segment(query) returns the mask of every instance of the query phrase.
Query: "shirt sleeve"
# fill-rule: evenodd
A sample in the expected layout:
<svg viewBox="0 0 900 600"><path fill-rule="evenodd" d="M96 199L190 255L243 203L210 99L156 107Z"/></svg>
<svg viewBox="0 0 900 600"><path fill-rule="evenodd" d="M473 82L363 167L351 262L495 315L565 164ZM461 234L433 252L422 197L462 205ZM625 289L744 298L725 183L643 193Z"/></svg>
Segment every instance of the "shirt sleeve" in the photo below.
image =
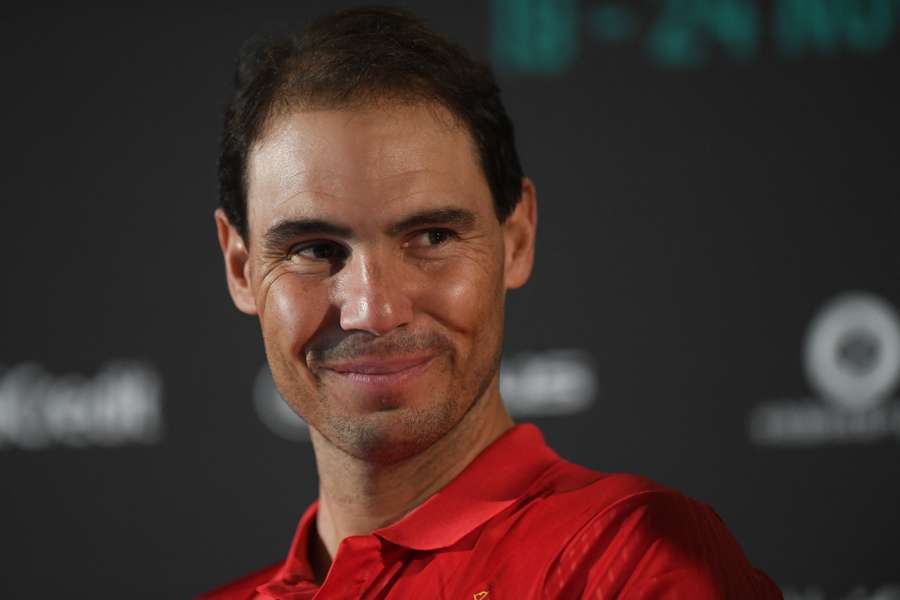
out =
<svg viewBox="0 0 900 600"><path fill-rule="evenodd" d="M779 599L783 597L776 585L764 574L749 563L740 547L723 522L711 508L672 490L636 494L608 508L591 519L571 539L559 557L547 586L548 597L596 599L659 600Z"/></svg>

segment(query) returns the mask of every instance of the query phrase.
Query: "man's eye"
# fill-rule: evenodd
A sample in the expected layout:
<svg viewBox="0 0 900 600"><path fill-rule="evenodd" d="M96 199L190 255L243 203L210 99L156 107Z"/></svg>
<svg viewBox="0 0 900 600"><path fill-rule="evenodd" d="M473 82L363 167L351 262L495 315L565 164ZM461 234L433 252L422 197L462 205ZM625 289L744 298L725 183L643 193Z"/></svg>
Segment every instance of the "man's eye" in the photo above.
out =
<svg viewBox="0 0 900 600"><path fill-rule="evenodd" d="M297 258L302 258L316 260L342 260L346 258L346 250L341 246L333 242L318 241L314 242L301 244L294 247L290 250L289 254L292 259Z"/></svg>
<svg viewBox="0 0 900 600"><path fill-rule="evenodd" d="M409 246L420 247L427 247L438 246L444 244L452 239L456 236L455 232L449 229L438 228L419 232L408 244Z"/></svg>

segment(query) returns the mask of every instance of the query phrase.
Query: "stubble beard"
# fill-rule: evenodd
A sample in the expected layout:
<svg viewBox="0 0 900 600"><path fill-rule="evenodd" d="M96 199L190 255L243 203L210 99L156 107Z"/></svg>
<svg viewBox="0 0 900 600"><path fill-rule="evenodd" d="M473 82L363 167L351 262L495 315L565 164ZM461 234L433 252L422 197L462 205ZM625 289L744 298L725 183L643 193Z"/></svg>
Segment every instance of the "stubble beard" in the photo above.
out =
<svg viewBox="0 0 900 600"><path fill-rule="evenodd" d="M436 397L364 415L334 415L328 408L340 405L340 399L330 396L323 386L310 387L297 380L299 375L290 363L269 359L270 367L276 386L289 407L305 421L326 443L359 460L385 465L402 461L422 452L433 445L455 428L466 416L480 408L499 370L502 347L501 338L497 340L491 357L485 364L483 371L468 380L476 385L458 389L455 384L466 379L459 371L455 353L451 350L434 359L444 361L444 365L432 365L432 369L441 366L448 372L441 379L446 382L443 390L435 391ZM384 402L387 407L397 403L388 397Z"/></svg>

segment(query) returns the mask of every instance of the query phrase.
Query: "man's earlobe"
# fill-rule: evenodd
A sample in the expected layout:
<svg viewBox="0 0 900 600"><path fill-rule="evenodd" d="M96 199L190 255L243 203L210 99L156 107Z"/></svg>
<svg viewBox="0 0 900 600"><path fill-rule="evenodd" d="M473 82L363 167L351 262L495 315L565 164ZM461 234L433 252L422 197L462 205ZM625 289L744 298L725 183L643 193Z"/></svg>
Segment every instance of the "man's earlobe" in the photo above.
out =
<svg viewBox="0 0 900 600"><path fill-rule="evenodd" d="M522 193L518 203L503 225L505 244L505 284L507 289L515 289L525 284L529 278L533 267L537 219L536 190L533 182L525 176L522 181Z"/></svg>
<svg viewBox="0 0 900 600"><path fill-rule="evenodd" d="M243 239L230 222L222 209L218 208L214 213L214 217L217 229L219 244L222 251L225 265L227 285L234 304L240 311L250 315L257 314L256 303L251 284L249 264L249 254Z"/></svg>

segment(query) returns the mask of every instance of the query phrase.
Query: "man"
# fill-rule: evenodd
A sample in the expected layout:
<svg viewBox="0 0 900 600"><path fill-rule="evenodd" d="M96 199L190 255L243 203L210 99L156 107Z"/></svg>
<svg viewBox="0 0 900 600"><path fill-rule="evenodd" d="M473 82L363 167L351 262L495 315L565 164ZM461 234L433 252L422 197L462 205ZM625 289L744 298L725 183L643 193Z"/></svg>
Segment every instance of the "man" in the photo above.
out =
<svg viewBox="0 0 900 600"><path fill-rule="evenodd" d="M510 123L489 70L407 13L380 8L345 11L320 20L298 38L265 42L246 52L238 68L237 92L227 112L220 165L221 207L214 213L231 296L239 310L258 317L273 378L286 402L308 422L320 480L319 499L304 513L285 561L208 594L208 598L435 598L489 600L496 598L780 598L769 578L751 567L721 521L708 507L647 480L629 475L605 475L563 461L547 447L534 426L513 424L498 394L505 291L524 285L532 268L536 221L536 189L520 168Z"/></svg>

